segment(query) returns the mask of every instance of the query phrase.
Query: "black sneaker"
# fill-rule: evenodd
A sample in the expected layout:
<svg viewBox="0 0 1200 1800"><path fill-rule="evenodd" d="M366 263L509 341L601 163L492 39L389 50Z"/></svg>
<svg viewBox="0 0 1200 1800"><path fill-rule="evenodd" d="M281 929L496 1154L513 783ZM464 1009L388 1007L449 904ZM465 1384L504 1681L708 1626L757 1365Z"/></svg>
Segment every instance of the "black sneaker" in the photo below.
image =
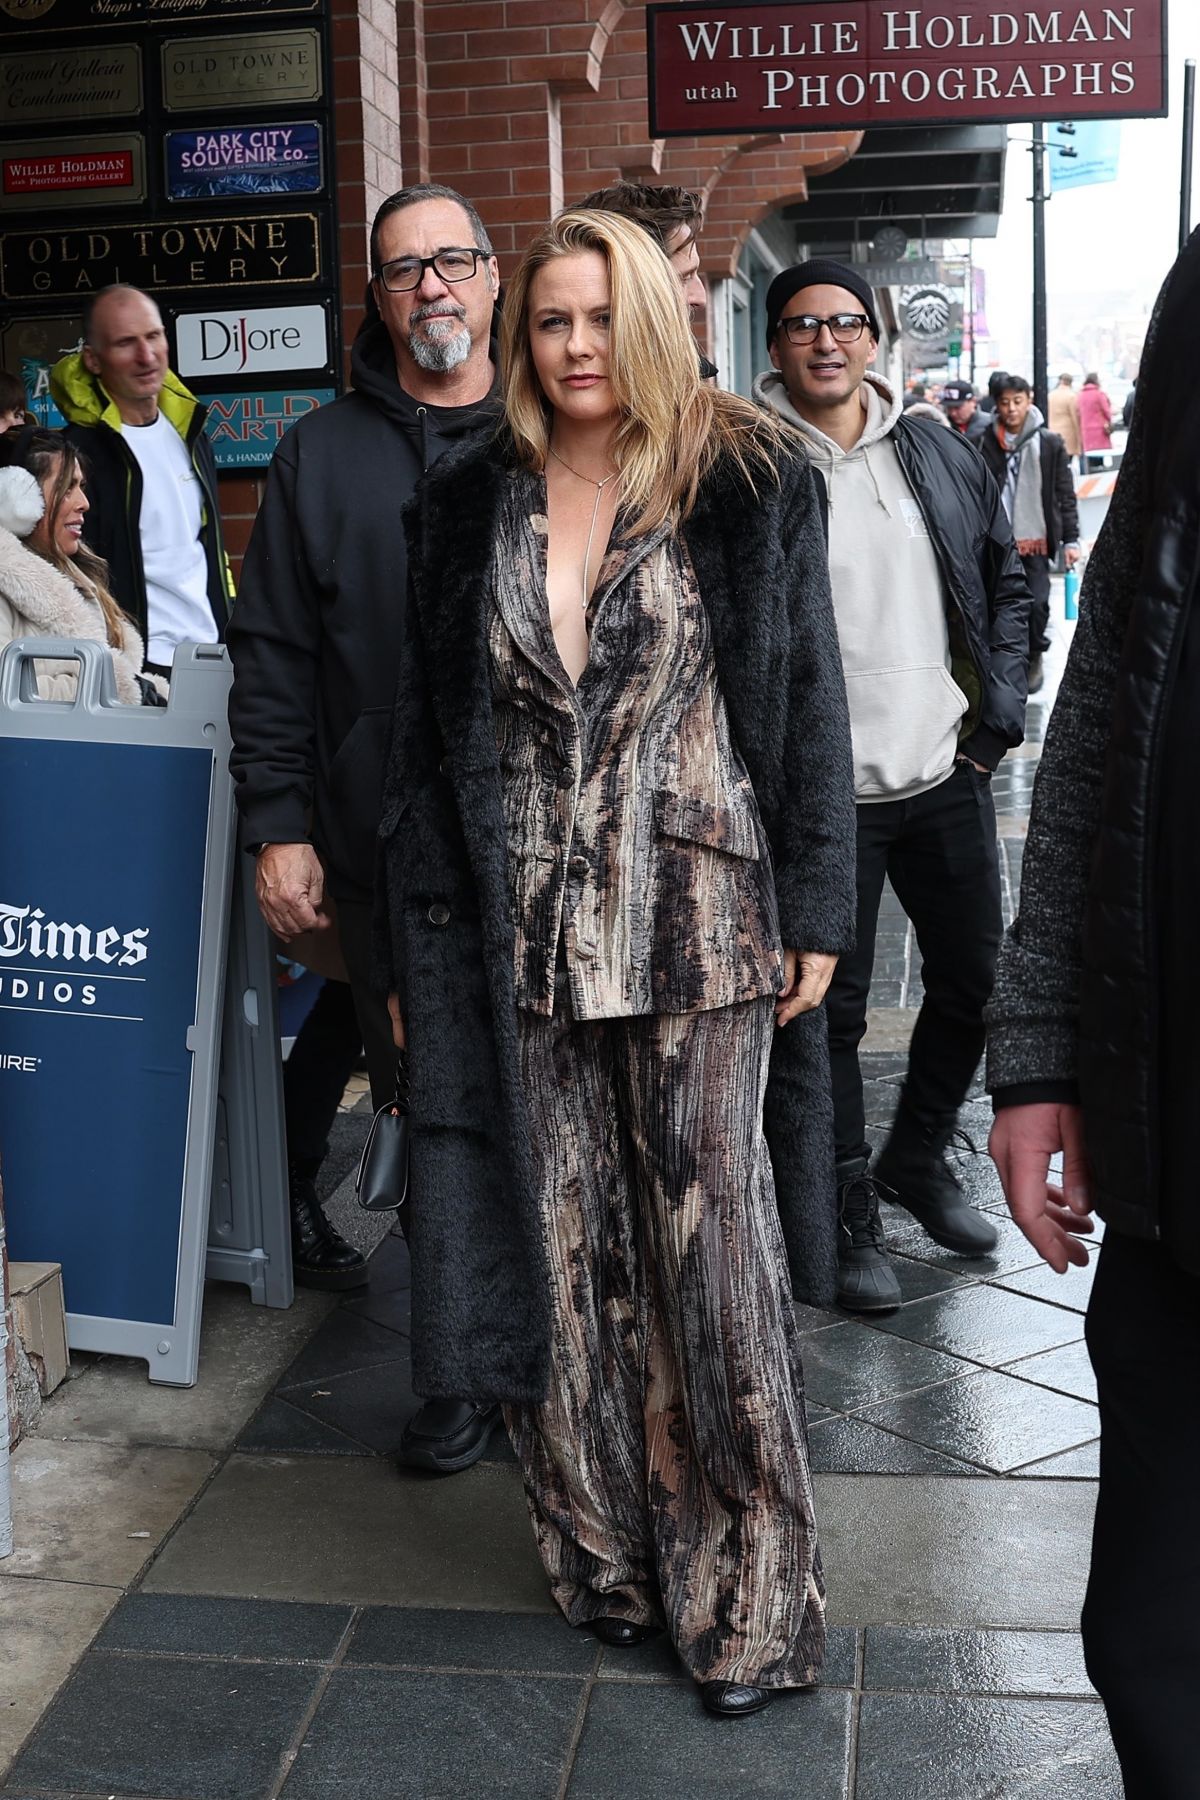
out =
<svg viewBox="0 0 1200 1800"><path fill-rule="evenodd" d="M996 1246L1000 1235L993 1221L969 1204L953 1172L944 1159L944 1151L954 1130L952 1125L939 1128L925 1127L901 1108L888 1141L875 1163L875 1179L889 1191L888 1197L911 1213L936 1243L965 1258L987 1256Z"/></svg>
<svg viewBox="0 0 1200 1800"><path fill-rule="evenodd" d="M894 1310L901 1302L901 1291L889 1258L879 1208L879 1196L875 1180L867 1172L869 1159L862 1157L836 1165L839 1228L837 1304L846 1310L875 1313Z"/></svg>

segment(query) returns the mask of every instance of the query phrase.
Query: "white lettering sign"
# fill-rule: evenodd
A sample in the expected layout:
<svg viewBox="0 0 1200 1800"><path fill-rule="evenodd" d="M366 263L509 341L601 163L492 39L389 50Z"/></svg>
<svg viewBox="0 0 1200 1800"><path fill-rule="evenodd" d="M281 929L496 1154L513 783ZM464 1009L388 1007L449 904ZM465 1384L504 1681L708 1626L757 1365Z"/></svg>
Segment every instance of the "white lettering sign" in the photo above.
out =
<svg viewBox="0 0 1200 1800"><path fill-rule="evenodd" d="M328 358L327 315L317 304L233 312L218 311L184 314L176 320L178 372L184 376L215 376L295 369L324 369Z"/></svg>

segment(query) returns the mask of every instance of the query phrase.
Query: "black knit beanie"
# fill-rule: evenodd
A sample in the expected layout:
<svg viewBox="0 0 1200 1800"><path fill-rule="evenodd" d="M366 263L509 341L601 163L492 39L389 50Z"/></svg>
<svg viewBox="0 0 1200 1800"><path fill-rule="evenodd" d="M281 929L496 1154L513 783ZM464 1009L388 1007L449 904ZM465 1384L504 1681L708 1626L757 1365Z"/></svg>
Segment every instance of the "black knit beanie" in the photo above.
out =
<svg viewBox="0 0 1200 1800"><path fill-rule="evenodd" d="M796 293L809 286L824 285L840 287L852 293L860 302L868 318L868 327L873 337L878 340L880 331L871 288L855 268L832 259L815 258L785 270L775 277L768 290L766 300L767 328L766 332L768 347L774 340L783 308Z"/></svg>

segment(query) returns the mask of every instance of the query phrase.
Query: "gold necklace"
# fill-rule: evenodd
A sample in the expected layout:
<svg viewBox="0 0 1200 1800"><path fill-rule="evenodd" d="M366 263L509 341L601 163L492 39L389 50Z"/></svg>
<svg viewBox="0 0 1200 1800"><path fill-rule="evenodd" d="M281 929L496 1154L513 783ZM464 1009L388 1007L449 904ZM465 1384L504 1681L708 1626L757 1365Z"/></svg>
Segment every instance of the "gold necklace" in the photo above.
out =
<svg viewBox="0 0 1200 1800"><path fill-rule="evenodd" d="M596 488L596 494L586 547L581 580L581 604L586 613L589 598L587 583L590 556L601 496L604 489L617 475L620 471L615 471L609 476L598 481L576 470L548 445L548 453L572 475Z"/></svg>

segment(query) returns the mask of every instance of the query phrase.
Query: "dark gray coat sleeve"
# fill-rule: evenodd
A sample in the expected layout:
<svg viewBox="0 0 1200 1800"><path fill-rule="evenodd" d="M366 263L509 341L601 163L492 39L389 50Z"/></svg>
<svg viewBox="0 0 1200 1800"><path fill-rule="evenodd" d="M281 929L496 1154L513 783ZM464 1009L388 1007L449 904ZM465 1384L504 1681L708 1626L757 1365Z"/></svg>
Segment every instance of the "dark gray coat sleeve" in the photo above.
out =
<svg viewBox="0 0 1200 1800"><path fill-rule="evenodd" d="M973 734L959 746L966 756L994 770L1008 749L1022 743L1028 683L1030 591L997 485L986 467L979 467L984 536L980 553L981 574L988 601L989 672L984 688L980 721Z"/></svg>

